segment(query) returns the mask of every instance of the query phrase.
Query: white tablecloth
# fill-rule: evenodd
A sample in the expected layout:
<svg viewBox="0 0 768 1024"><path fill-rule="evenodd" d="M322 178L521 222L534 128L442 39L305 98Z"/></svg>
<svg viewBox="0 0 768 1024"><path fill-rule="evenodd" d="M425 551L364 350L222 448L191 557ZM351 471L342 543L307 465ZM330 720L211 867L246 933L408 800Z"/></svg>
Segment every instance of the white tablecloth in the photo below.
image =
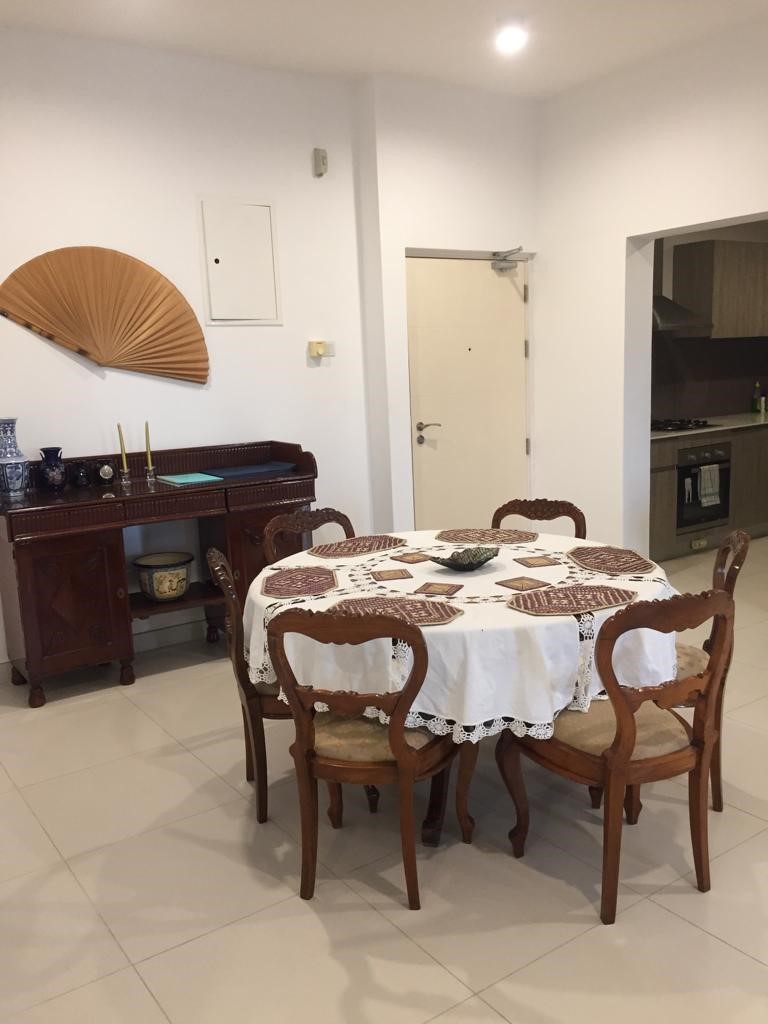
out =
<svg viewBox="0 0 768 1024"><path fill-rule="evenodd" d="M245 652L253 682L273 682L275 678L266 649L266 623L289 606L325 611L347 597L411 596L423 582L463 584L455 597L428 597L421 600L446 602L464 612L447 623L422 627L429 654L429 669L407 724L426 727L436 734L452 733L456 742L475 741L506 729L544 739L551 737L555 715L566 707L585 710L602 689L594 664L594 642L600 626L617 608L579 615L533 616L506 606L515 591L499 586L496 581L526 575L557 585L602 583L635 592L638 600L658 599L677 593L657 565L648 574L608 575L582 568L566 556L567 550L595 543L551 534L539 534L535 541L501 546L499 556L477 570L462 574L427 561L405 565L391 557L413 549L442 557L469 545L438 542L433 531L399 533L408 546L355 557L330 559L299 552L264 570L251 584L244 612ZM401 687L407 672L407 656L393 657L391 645L382 640L354 648L335 647L293 636L286 638L286 651L299 681L328 689L354 689L364 692L390 692ZM618 679L627 686L653 685L675 677L675 635L638 629L620 639L614 656ZM262 582L279 567L328 567L336 572L337 588L319 597L273 598L262 594ZM513 559L544 554L558 558L557 566L526 568ZM407 568L413 578L380 582L371 577L373 570Z"/></svg>

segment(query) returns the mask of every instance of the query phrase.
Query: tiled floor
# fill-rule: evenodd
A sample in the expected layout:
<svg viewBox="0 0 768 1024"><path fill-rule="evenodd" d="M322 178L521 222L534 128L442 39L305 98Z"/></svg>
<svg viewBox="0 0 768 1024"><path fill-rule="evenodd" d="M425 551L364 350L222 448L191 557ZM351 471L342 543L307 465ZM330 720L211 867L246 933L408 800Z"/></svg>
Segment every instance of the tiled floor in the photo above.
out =
<svg viewBox="0 0 768 1024"><path fill-rule="evenodd" d="M291 724L269 724L271 821L261 827L255 823L251 786L245 784L240 713L229 665L218 648L173 648L139 658L137 684L127 688L99 683L99 672L50 690L48 706L31 712L0 666L0 1020L22 1024L137 1024L312 1020L314 1024L475 1024L674 1020L765 1023L768 1013L768 539L755 543L738 584L736 649L728 686L725 737L725 812L711 815L712 892L701 895L692 884L685 779L644 788L640 824L624 830L619 913L615 927L599 925L601 822L582 789L531 770L532 833L524 860L513 860L506 837L514 815L493 766L492 741L485 744L472 796L477 828L474 846L461 845L450 813L442 847L418 852L423 910L406 910L393 797L384 790L380 815L369 816L362 794L347 786L344 830L321 826L319 886L313 902L298 899L297 801L287 749ZM667 566L678 589L699 590L708 584L713 556L707 552Z"/></svg>

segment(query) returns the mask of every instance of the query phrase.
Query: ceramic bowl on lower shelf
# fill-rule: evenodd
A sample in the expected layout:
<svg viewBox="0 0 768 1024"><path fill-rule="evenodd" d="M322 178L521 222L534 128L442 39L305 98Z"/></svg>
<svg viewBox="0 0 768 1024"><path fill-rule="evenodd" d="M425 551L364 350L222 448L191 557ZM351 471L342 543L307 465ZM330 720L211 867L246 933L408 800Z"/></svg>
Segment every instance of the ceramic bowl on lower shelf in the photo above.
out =
<svg viewBox="0 0 768 1024"><path fill-rule="evenodd" d="M193 555L187 552L159 552L142 555L132 563L139 570L139 582L142 593L151 600L161 602L179 600L188 590L190 579L190 565L194 559Z"/></svg>
<svg viewBox="0 0 768 1024"><path fill-rule="evenodd" d="M498 555L499 547L469 547L454 552L447 558L430 557L430 560L442 566L458 571L471 571L478 568Z"/></svg>

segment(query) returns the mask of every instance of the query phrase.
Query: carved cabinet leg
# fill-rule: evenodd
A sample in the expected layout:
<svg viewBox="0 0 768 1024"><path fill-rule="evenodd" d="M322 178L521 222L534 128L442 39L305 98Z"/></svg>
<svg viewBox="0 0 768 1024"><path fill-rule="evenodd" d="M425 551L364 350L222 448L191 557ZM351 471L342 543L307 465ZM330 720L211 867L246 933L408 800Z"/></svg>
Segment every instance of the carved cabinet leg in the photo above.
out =
<svg viewBox="0 0 768 1024"><path fill-rule="evenodd" d="M27 680L23 674L13 665L11 672L11 681L13 685L19 686L27 684Z"/></svg>
<svg viewBox="0 0 768 1024"><path fill-rule="evenodd" d="M29 707L34 708L42 707L46 702L46 698L44 690L41 684L37 683L30 683L30 689L28 701Z"/></svg>
<svg viewBox="0 0 768 1024"><path fill-rule="evenodd" d="M209 622L207 625L206 634L206 642L210 644L214 644L218 642L219 638L219 630L217 626Z"/></svg>
<svg viewBox="0 0 768 1024"><path fill-rule="evenodd" d="M120 678L119 680L122 685L129 685L135 683L135 676L131 659L124 659L120 661Z"/></svg>

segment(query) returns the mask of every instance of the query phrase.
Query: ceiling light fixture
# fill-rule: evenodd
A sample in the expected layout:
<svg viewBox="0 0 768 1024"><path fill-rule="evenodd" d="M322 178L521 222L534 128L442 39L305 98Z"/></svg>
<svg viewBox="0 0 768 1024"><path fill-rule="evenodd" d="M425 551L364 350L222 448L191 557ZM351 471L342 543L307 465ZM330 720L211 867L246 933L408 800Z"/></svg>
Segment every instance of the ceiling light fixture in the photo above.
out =
<svg viewBox="0 0 768 1024"><path fill-rule="evenodd" d="M509 56L518 53L526 46L529 37L527 31L521 26L517 24L508 24L501 28L497 33L495 37L495 46L498 52L505 56Z"/></svg>

